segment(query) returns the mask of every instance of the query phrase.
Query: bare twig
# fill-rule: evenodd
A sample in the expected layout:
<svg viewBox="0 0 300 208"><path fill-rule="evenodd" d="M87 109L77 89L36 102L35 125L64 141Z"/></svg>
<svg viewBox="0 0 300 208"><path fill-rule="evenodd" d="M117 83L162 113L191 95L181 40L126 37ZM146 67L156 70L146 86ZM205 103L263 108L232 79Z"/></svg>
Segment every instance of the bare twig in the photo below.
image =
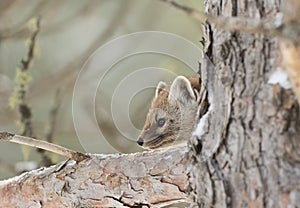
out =
<svg viewBox="0 0 300 208"><path fill-rule="evenodd" d="M2 40L6 39L15 40L21 39L28 36L30 33L29 27L23 27L24 23L26 23L30 17L34 16L37 14L42 14L45 19L50 16L51 18L51 11L55 11L63 5L59 4L54 4L49 1L42 1L40 2L36 2L30 6L31 11L25 16L21 22L17 24L12 27L6 27L0 28L0 39ZM43 25L43 34L51 35L51 33L56 32L61 29L65 29L65 26L77 21L76 17L77 18L81 18L88 14L93 14L94 10L98 9L101 5L102 1L90 1L92 2L87 2L77 9L73 9L73 11L69 14L65 14L62 21L48 21L46 25ZM10 1L6 7L0 7L0 21L4 21L1 19L1 15L10 9L9 6L15 6L14 3L19 4L17 3L21 3L17 1ZM68 5L68 3L65 4Z"/></svg>
<svg viewBox="0 0 300 208"><path fill-rule="evenodd" d="M41 12L48 2L46 1L42 1L40 2L32 3L28 9L28 12L26 12L25 16L23 16L21 21L16 24L12 24L13 26L12 28L10 23L9 25L8 23L7 27L1 27L0 32L0 39L4 40L5 39L15 39L24 38L31 34L32 30L29 28L24 26L31 18L37 14L43 14L43 12ZM0 18L2 22L3 23L7 23L5 16L6 13L12 9L10 8L17 7L15 8L21 7L22 9L22 2L14 1L10 1L10 3L6 6L8 7L1 7L0 10ZM12 21L15 23L17 22Z"/></svg>
<svg viewBox="0 0 300 208"><path fill-rule="evenodd" d="M50 143L52 143L53 137L54 131L55 133L57 118L58 110L60 106L61 102L60 89L57 89L55 96L53 105L50 111L50 115L49 128L47 133L46 134L46 141Z"/></svg>
<svg viewBox="0 0 300 208"><path fill-rule="evenodd" d="M217 26L217 27L227 31L236 32L236 31L240 32L244 32L254 34L254 33L258 34L262 34L270 36L277 37L287 40L297 41L297 38L289 33L285 32L286 28L281 25L275 25L274 19L263 19L265 20L258 19L239 17L225 17L209 15L190 7L180 4L173 0L159 0L166 3L176 8L176 9L180 10L193 17L201 22L205 22L206 21Z"/></svg>
<svg viewBox="0 0 300 208"><path fill-rule="evenodd" d="M93 42L84 50L82 52L79 56L75 57L72 61L65 66L61 68L55 73L39 80L34 83L32 88L31 93L33 99L40 96L41 92L43 94L48 93L51 88L43 86L53 86L53 82L57 86L63 87L65 91L73 90L74 83L78 74L78 71L84 63L99 47L103 42L106 42L113 37L117 29L114 25L122 25L124 21L125 17L128 13L128 10L132 7L125 1L121 1L117 11L115 13L117 14L113 18L109 19L109 23L107 25L111 26L103 32L101 32ZM42 86L42 91L41 89Z"/></svg>
<svg viewBox="0 0 300 208"><path fill-rule="evenodd" d="M49 143L45 141L35 139L28 137L18 135L6 132L0 132L0 140L12 142L29 146L38 148L52 152L71 159L79 162L87 158L89 158L90 157L82 153L71 150L55 144Z"/></svg>
<svg viewBox="0 0 300 208"><path fill-rule="evenodd" d="M52 143L53 137L54 132L55 132L57 117L58 110L61 102L60 97L60 92L59 88L56 92L54 100L54 103L50 111L50 118L49 125L45 138L47 142ZM49 166L49 165L53 164L51 159L45 152L45 150L41 149L37 149L37 152L41 154L42 157L41 166Z"/></svg>

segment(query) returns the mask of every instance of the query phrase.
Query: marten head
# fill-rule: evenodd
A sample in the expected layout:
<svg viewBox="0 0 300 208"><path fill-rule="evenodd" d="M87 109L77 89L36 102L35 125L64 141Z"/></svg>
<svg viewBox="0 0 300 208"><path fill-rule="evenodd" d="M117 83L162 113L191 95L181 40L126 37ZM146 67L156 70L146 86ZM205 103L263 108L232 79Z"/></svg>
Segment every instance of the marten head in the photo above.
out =
<svg viewBox="0 0 300 208"><path fill-rule="evenodd" d="M178 76L169 87L164 81L159 83L156 89L155 96L151 104L146 120L145 124L137 142L140 145L145 148L152 149L164 147L184 142L190 137L193 129L199 104L199 99L200 81L199 77L188 79L182 76Z"/></svg>

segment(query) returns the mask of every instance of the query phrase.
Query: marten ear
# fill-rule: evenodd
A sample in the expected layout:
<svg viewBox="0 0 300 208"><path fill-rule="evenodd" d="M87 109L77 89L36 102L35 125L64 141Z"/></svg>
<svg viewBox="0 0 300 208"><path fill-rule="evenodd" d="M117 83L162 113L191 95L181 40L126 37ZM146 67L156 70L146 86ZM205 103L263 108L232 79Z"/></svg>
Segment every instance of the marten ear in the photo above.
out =
<svg viewBox="0 0 300 208"><path fill-rule="evenodd" d="M169 101L174 102L178 101L182 104L184 105L189 103L193 100L196 100L196 98L192 87L188 79L182 76L178 76L173 82L170 88L170 92L168 98Z"/></svg>
<svg viewBox="0 0 300 208"><path fill-rule="evenodd" d="M160 81L158 85L157 86L155 94L155 97L157 97L162 90L167 90L167 84L161 81Z"/></svg>

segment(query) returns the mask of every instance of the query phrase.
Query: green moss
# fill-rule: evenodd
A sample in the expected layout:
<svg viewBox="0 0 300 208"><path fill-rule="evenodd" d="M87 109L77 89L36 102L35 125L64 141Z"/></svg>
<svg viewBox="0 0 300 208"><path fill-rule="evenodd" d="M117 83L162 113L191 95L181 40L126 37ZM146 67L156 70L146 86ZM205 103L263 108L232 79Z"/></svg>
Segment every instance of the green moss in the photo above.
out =
<svg viewBox="0 0 300 208"><path fill-rule="evenodd" d="M29 82L32 81L32 77L28 70L24 71L18 68L17 68L16 72L16 76L15 80L18 85L28 85Z"/></svg>
<svg viewBox="0 0 300 208"><path fill-rule="evenodd" d="M32 32L36 32L38 29L38 17L34 17L32 18L28 21L27 26Z"/></svg>
<svg viewBox="0 0 300 208"><path fill-rule="evenodd" d="M23 101L20 96L21 92L23 94L27 92L28 90L28 84L32 79L32 78L31 74L27 71L23 71L19 68L18 67L16 71L16 75L15 79L16 85L12 94L9 100L9 106L12 110L13 109L18 105L23 102Z"/></svg>

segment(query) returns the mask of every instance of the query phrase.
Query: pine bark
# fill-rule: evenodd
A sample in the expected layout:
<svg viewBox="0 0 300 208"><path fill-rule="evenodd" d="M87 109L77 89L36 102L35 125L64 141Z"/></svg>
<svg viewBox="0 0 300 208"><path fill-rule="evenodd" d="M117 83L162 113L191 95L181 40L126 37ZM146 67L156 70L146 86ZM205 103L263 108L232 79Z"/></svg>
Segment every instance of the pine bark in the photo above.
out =
<svg viewBox="0 0 300 208"><path fill-rule="evenodd" d="M285 90L281 86L268 84L269 76L280 67L285 68L281 58L282 42L278 38L255 34L248 34L240 32L227 32L212 25L205 24L204 52L214 65L211 81L213 83L210 90L213 97L213 105L208 114L205 134L200 138L192 138L190 142L190 177L191 193L194 197L194 207L300 207L300 115L296 97L292 89ZM216 16L235 17L239 16L256 19L263 19L270 18L276 20L275 16L280 14L285 16L294 14L299 15L300 11L290 14L286 13L299 8L296 1L285 1L285 8L289 5L289 9L284 10L280 0L259 0L255 1L233 0L214 1L208 0L205 5L207 13ZM200 68L202 77L207 78L209 68L205 64Z"/></svg>
<svg viewBox="0 0 300 208"><path fill-rule="evenodd" d="M167 151L153 151L133 154L95 155L89 155L91 157L78 163L70 160L48 168L43 168L29 172L5 181L0 181L0 203L1 207L121 207L160 207L178 202L182 202L187 200L187 194L188 182L187 167L188 161L186 155L187 148L174 148Z"/></svg>

